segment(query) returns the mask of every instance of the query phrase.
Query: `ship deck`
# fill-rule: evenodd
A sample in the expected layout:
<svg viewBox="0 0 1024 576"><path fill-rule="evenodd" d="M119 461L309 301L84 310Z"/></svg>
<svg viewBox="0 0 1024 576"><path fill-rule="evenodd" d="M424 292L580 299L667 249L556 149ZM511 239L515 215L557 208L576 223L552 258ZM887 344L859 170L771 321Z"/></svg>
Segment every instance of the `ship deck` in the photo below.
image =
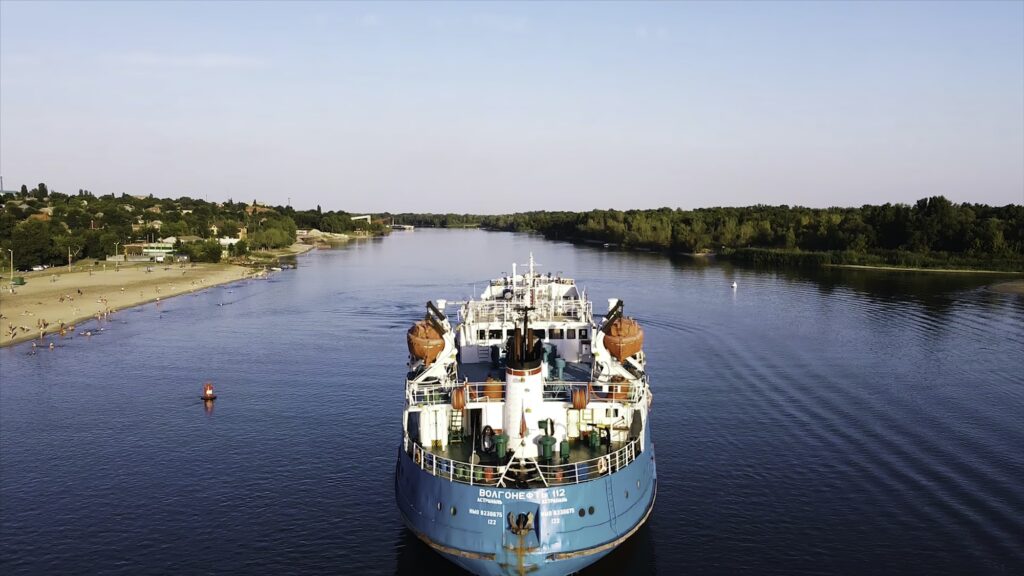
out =
<svg viewBox="0 0 1024 576"><path fill-rule="evenodd" d="M501 382L505 381L504 369L492 367L491 363L483 362L481 363L460 363L458 367L461 378L467 378L471 382L484 382L489 376ZM566 362L560 382L578 382L582 383L589 382L591 378L592 365L590 363ZM554 373L549 381L555 380Z"/></svg>

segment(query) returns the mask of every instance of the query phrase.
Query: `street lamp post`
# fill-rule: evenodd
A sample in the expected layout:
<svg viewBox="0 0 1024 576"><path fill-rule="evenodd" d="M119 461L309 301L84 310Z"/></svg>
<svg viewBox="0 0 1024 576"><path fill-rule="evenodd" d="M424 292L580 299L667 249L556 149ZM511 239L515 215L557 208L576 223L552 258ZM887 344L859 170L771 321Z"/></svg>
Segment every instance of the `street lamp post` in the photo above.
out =
<svg viewBox="0 0 1024 576"><path fill-rule="evenodd" d="M115 255L114 253L115 259L115 272L118 268L118 261L116 258L118 254L118 247L120 243L119 241L115 243Z"/></svg>
<svg viewBox="0 0 1024 576"><path fill-rule="evenodd" d="M10 285L11 293L14 294L14 266L13 253L13 249L7 249L10 254Z"/></svg>

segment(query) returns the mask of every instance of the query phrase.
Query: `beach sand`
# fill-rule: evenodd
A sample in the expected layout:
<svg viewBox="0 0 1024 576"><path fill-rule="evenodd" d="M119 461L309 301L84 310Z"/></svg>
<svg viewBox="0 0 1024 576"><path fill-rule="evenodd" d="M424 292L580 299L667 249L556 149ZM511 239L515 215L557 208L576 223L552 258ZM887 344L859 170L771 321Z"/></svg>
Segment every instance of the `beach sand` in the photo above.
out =
<svg viewBox="0 0 1024 576"><path fill-rule="evenodd" d="M1013 294L1024 295L1024 280L1015 280L1013 281L1001 282L990 286L990 289L996 292L1007 294Z"/></svg>
<svg viewBox="0 0 1024 576"><path fill-rule="evenodd" d="M113 263L98 263L92 271L67 272L63 269L54 268L41 272L25 273L26 285L16 286L14 295L7 290L9 280L5 277L0 298L0 346L5 346L60 332L62 322L66 326L97 318L130 307L250 277L254 271L248 268L227 264L200 264L190 265L146 263L115 267Z"/></svg>

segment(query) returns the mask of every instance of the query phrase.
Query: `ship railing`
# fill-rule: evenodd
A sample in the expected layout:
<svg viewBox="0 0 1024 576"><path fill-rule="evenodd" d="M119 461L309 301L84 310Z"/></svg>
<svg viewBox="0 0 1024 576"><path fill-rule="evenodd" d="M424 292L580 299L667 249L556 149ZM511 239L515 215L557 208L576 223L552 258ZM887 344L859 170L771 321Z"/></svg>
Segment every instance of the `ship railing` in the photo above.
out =
<svg viewBox="0 0 1024 576"><path fill-rule="evenodd" d="M484 464L478 464L453 460L436 454L426 449L406 436L405 439L406 449L420 469L435 476L454 482L483 486L497 486L508 465Z"/></svg>
<svg viewBox="0 0 1024 576"><path fill-rule="evenodd" d="M576 320L585 320L592 317L592 303L581 299L553 300L539 296L533 305L534 309L531 316L536 319L540 320L564 318ZM469 323L498 322L516 321L520 316L518 309L522 306L521 302L498 300L492 301L472 301L466 308L465 321ZM459 315L462 320L462 311Z"/></svg>
<svg viewBox="0 0 1024 576"><path fill-rule="evenodd" d="M537 464L537 470L546 485L551 486L578 484L612 474L624 468L634 461L642 453L639 439L634 439L615 451L601 456L583 461L560 464ZM433 453L405 435L404 440L405 448L420 469L434 476L461 483L483 486L497 486L515 459L506 465L488 464L477 464L450 459Z"/></svg>
<svg viewBox="0 0 1024 576"><path fill-rule="evenodd" d="M410 405L427 405L452 404L456 390L461 390L462 402L503 402L505 397L505 382L501 381L486 382L442 383L425 385L409 383L407 387L407 399ZM542 392L544 401L571 402L573 391L577 389L589 390L588 402L604 402L637 403L643 395L646 384L642 381L617 383L604 382L546 381Z"/></svg>
<svg viewBox="0 0 1024 576"><path fill-rule="evenodd" d="M576 484L588 481L617 472L636 460L641 451L639 439L634 439L615 451L599 457L583 461L560 464L538 464L538 468L549 486Z"/></svg>

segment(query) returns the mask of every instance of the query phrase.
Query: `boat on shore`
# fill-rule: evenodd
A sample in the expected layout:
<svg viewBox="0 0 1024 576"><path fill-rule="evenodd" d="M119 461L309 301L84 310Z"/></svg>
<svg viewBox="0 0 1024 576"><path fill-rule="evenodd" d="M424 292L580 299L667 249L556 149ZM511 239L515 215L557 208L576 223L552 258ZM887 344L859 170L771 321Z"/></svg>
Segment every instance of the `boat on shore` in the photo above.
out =
<svg viewBox="0 0 1024 576"><path fill-rule="evenodd" d="M594 321L591 303L571 278L536 273L531 254L528 272L492 279L479 298L458 304L457 324L446 316L447 301L428 302L426 314L407 334L410 356L406 382L402 437L395 474L396 503L407 527L421 540L454 563L475 574L571 574L595 562L633 535L651 515L657 482L653 443L648 418L652 399L646 371L642 327L623 313L623 301L613 298L599 324Z"/></svg>

